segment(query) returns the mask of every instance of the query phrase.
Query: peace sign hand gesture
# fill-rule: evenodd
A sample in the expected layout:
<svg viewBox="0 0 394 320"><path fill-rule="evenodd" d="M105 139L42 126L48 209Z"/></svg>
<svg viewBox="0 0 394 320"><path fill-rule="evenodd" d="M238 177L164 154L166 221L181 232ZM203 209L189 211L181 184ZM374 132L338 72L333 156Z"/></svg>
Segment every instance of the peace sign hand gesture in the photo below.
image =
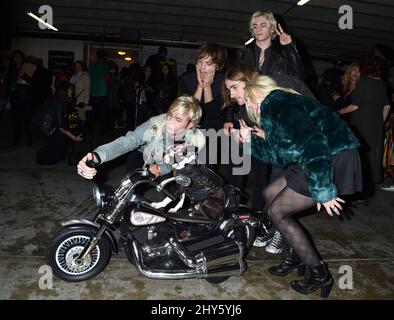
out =
<svg viewBox="0 0 394 320"><path fill-rule="evenodd" d="M279 37L280 44L284 46L285 45L291 44L292 40L291 36L283 31L283 30L280 24L278 22L278 26L276 30L276 31Z"/></svg>

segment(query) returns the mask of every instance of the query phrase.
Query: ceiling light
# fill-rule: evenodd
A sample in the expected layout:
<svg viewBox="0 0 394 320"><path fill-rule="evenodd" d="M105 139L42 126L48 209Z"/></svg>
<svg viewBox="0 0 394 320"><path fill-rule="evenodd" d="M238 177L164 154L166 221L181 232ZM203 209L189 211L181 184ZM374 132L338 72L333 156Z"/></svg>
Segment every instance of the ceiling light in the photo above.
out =
<svg viewBox="0 0 394 320"><path fill-rule="evenodd" d="M127 54L126 53L125 51L124 51L118 51L118 54L122 56Z"/></svg>
<svg viewBox="0 0 394 320"><path fill-rule="evenodd" d="M311 0L301 0L296 4L299 6L301 6L305 4Z"/></svg>
<svg viewBox="0 0 394 320"><path fill-rule="evenodd" d="M58 31L58 29L54 27L50 24L46 22L37 16L30 12L27 12L27 14L31 17L35 19L49 28L55 31Z"/></svg>
<svg viewBox="0 0 394 320"><path fill-rule="evenodd" d="M246 41L244 45L248 45L249 44L256 39L252 38L254 37L251 38L247 41Z"/></svg>
<svg viewBox="0 0 394 320"><path fill-rule="evenodd" d="M132 59L131 57L125 57L124 60L129 61L133 60Z"/></svg>

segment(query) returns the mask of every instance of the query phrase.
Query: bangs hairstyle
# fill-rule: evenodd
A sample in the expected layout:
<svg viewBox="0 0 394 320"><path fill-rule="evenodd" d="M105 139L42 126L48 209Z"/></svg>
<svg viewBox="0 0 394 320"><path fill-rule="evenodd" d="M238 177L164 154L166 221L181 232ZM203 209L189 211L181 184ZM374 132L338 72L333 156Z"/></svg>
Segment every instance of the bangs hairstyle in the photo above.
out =
<svg viewBox="0 0 394 320"><path fill-rule="evenodd" d="M255 76L257 75L257 71L253 67L246 65L236 65L226 71L224 80L236 81L240 81L245 83L245 84L249 81ZM231 103L230 91L226 88L225 82L223 82L222 89L222 94L224 102L223 107L228 107Z"/></svg>
<svg viewBox="0 0 394 320"><path fill-rule="evenodd" d="M201 108L198 103L198 102L194 97L187 95L182 95L176 99L171 105L168 110L167 115L171 115L177 111L179 110L183 112L187 113L190 120L193 124L193 127L196 128L202 116L202 112Z"/></svg>
<svg viewBox="0 0 394 320"><path fill-rule="evenodd" d="M280 90L291 93L295 94L299 94L298 92L292 89L288 88L281 87L271 78L267 76L258 75L256 76L246 83L245 91L246 97L248 97L250 101L257 105L260 101L257 92L261 93L267 96L269 94L274 90ZM248 114L251 120L258 125L260 125L260 114L256 111L246 105Z"/></svg>
<svg viewBox="0 0 394 320"><path fill-rule="evenodd" d="M342 87L345 94L349 91L351 83L351 74L354 68L359 68L360 65L358 61L356 61L349 65L345 72L341 78Z"/></svg>
<svg viewBox="0 0 394 320"><path fill-rule="evenodd" d="M261 16L266 18L270 26L275 30L272 34L271 39L275 39L277 35L276 28L277 30L277 21L272 12L268 11L262 11L260 10L253 13L249 21L249 30L254 38L253 29L253 25L254 19Z"/></svg>
<svg viewBox="0 0 394 320"><path fill-rule="evenodd" d="M224 66L224 64L227 58L227 52L225 48L215 43L204 43L199 49L196 56L197 60L204 58L211 58L212 62L217 65L218 69L218 70L222 70Z"/></svg>

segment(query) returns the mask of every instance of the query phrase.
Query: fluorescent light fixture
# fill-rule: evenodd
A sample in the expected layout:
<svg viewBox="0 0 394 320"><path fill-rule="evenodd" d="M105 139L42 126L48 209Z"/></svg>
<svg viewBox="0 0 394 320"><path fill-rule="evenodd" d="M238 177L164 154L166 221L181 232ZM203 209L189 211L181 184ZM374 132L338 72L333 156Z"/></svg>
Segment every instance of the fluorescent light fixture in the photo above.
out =
<svg viewBox="0 0 394 320"><path fill-rule="evenodd" d="M54 27L50 24L49 24L37 16L30 12L27 12L27 14L31 17L35 19L49 28L55 31L58 31L58 29Z"/></svg>
<svg viewBox="0 0 394 320"><path fill-rule="evenodd" d="M254 37L251 38L247 41L246 41L244 45L248 45L249 44L256 39L252 38Z"/></svg>
<svg viewBox="0 0 394 320"><path fill-rule="evenodd" d="M296 4L299 6L301 6L305 4L311 0L301 0Z"/></svg>
<svg viewBox="0 0 394 320"><path fill-rule="evenodd" d="M129 61L133 60L132 59L131 57L125 57L124 60Z"/></svg>
<svg viewBox="0 0 394 320"><path fill-rule="evenodd" d="M122 56L126 55L126 52L124 51L118 51L118 54Z"/></svg>

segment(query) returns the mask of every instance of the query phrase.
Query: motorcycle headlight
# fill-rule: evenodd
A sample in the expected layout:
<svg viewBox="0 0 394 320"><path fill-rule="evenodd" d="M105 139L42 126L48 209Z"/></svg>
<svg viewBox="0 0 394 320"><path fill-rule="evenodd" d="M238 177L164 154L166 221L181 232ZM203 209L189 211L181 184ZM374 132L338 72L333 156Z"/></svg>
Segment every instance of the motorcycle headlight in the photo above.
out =
<svg viewBox="0 0 394 320"><path fill-rule="evenodd" d="M103 199L100 188L98 185L94 184L93 187L93 197L97 206L100 207L102 207L103 201Z"/></svg>
<svg viewBox="0 0 394 320"><path fill-rule="evenodd" d="M111 201L114 195L114 190L111 186L105 185L101 185L93 184L93 197L97 206L102 207L110 201Z"/></svg>

